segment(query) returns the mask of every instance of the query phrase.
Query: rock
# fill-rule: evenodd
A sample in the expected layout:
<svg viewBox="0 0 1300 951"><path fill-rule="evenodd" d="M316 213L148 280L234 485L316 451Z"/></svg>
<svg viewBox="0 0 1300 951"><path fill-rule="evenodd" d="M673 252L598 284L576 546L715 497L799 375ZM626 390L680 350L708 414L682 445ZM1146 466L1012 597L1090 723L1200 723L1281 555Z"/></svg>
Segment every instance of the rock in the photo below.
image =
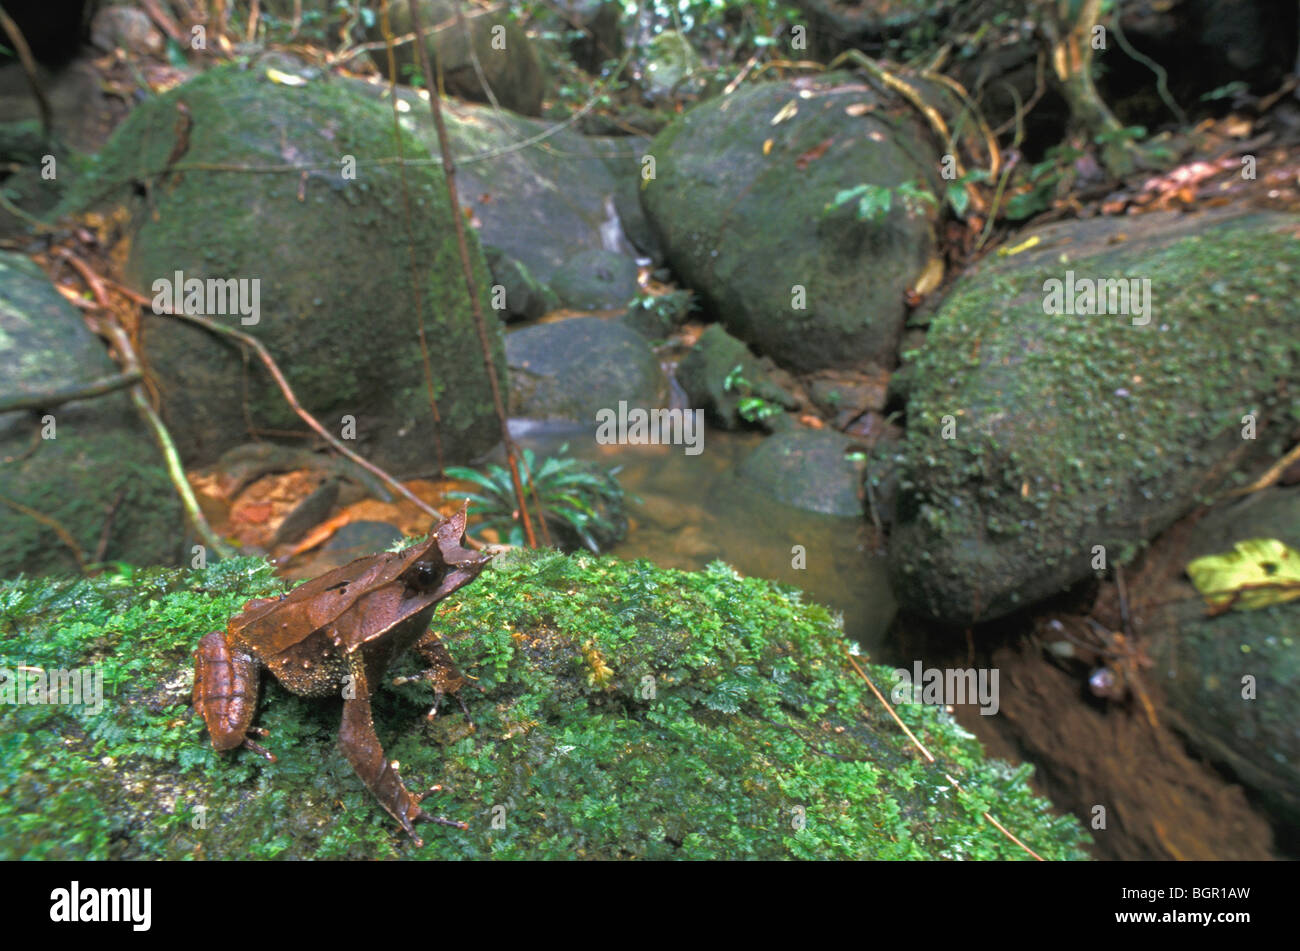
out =
<svg viewBox="0 0 1300 951"><path fill-rule="evenodd" d="M665 294L653 295L648 294L638 295L629 305L626 312L617 319L621 322L651 341L663 341L685 322L694 307L693 296L690 291L676 290Z"/></svg>
<svg viewBox="0 0 1300 951"><path fill-rule="evenodd" d="M892 367L905 317L904 294L934 252L933 207L921 203L910 213L898 199L884 219L859 221L856 202L824 212L840 193L860 185L895 186L910 182L938 194L938 158L930 133L910 106L896 119L886 119L886 104L857 77L837 72L813 78L747 85L724 99L709 100L681 116L656 137L648 152L655 158L655 176L641 192L642 203L682 284L696 291L729 332L784 367L799 372L873 362ZM790 109L798 109L787 120L772 122Z"/></svg>
<svg viewBox="0 0 1300 951"><path fill-rule="evenodd" d="M676 30L665 30L653 36L645 50L645 57L641 77L644 96L652 102L674 100L678 97L691 94L698 94L703 87L703 82L698 76L701 70L701 63L689 39Z"/></svg>
<svg viewBox="0 0 1300 951"><path fill-rule="evenodd" d="M793 5L800 13L799 21L807 30L806 43L810 56L824 62L849 49L877 49L887 40L901 38L910 31L924 35L945 23L958 5L956 0L907 0L903 2L867 3L838 0L795 0Z"/></svg>
<svg viewBox="0 0 1300 951"><path fill-rule="evenodd" d="M73 538L87 560L92 560L107 531L103 560L145 564L175 561L181 553L185 532L176 495L164 471L159 452L124 390L39 410L0 413L0 577L15 574L78 573L77 560L52 526L33 517L31 511L55 522ZM18 255L0 251L0 396L30 395L87 383L118 373L103 346L35 264Z"/></svg>
<svg viewBox="0 0 1300 951"><path fill-rule="evenodd" d="M116 48L140 56L159 56L164 50L163 36L153 25L149 18L143 11L128 6L111 6L102 8L95 14L91 24L91 43L103 52L113 52Z"/></svg>
<svg viewBox="0 0 1300 951"><path fill-rule="evenodd" d="M581 34L568 43L568 50L577 66L593 75L599 75L602 64L611 59L616 60L623 55L624 45L621 24L621 4L612 0L558 0L551 12L563 21L566 27Z"/></svg>
<svg viewBox="0 0 1300 951"><path fill-rule="evenodd" d="M729 335L721 326L712 325L700 336L695 345L677 365L676 378L688 396L692 407L704 409L709 422L726 429L738 429L749 423L767 424L771 416L749 408L747 418L741 414L741 401L755 398L763 400L772 408L795 409L798 404L794 397L771 379L773 371L770 362L755 358L742 342Z"/></svg>
<svg viewBox="0 0 1300 951"><path fill-rule="evenodd" d="M1029 771L992 759L941 707L917 705L906 711L909 727L938 761L927 762L844 662L847 642L828 611L778 584L740 576L721 563L701 572L668 571L645 562L518 551L506 556L438 610L435 628L455 661L479 688L462 691L469 719L452 700L427 720L431 693L422 683L393 687L389 680L417 673L417 657L405 654L374 692L377 734L411 790L443 785L424 805L468 826L464 831L421 823L419 847L385 814L337 750L338 701L297 697L277 688L264 690L255 717L279 763L270 766L247 750L218 755L188 708L194 644L254 596L273 596L284 588L261 561L239 558L198 572L142 571L125 585L116 578L54 588L33 580L0 584L0 605L39 603L41 611L0 612L8 656L46 667L97 666L118 691L110 704L10 705L0 720L2 859L614 859L1024 859L1027 854L979 815L986 797L996 794L996 817L1046 860L1084 859L1087 834L1075 817L1058 815L1029 788ZM954 794L948 776L957 775L976 803ZM876 683L890 683L889 668L865 665ZM112 617L111 644L102 624Z"/></svg>
<svg viewBox="0 0 1300 951"><path fill-rule="evenodd" d="M396 154L391 110L326 77L295 87L270 81L262 70L222 66L141 105L119 128L89 173L71 185L70 210L88 206L128 216L126 280L150 297L182 276L183 280L244 281L248 304L256 287L257 314L209 312L212 318L257 337L278 361L302 404L332 429L355 419L357 449L386 468L410 470L430 463L434 434L411 285L411 238L405 218L408 201L414 230L414 258L426 278L420 293L446 460L463 462L489 449L500 438L480 345L470 312L441 174L436 168L367 165L366 160ZM249 421L260 430L299 430L303 426L256 358L247 364L237 345L169 316L144 316L141 348L158 384L166 421L187 464L202 465L247 439ZM190 171L158 177L176 143L177 103L186 103L191 121L185 161L260 166L298 163L305 171L291 174L237 174ZM479 289L489 286L484 258L470 233L470 256ZM489 327L499 374L504 372L497 326ZM134 180L152 182L147 199L134 194ZM420 155L420 145L407 138L403 154ZM347 159L359 159L355 177L347 176Z"/></svg>
<svg viewBox="0 0 1300 951"><path fill-rule="evenodd" d="M582 136L566 127L466 103L444 101L443 111L453 156L457 163L458 193L467 216L477 229L484 245L524 264L537 281L548 286L558 269L582 251L601 249L633 255L635 248L652 255L650 231L637 197L641 158L649 139L637 136L598 138ZM407 106L401 122L434 156L440 154L428 104L411 90L399 86L398 97ZM348 83L361 94L386 101L387 87L358 81ZM521 141L535 144L521 149Z"/></svg>
<svg viewBox="0 0 1300 951"><path fill-rule="evenodd" d="M933 320L926 343L913 364L889 568L899 603L912 613L959 625L1006 615L1091 576L1100 545L1108 562L1120 561L1172 523L1242 461L1242 417L1269 412L1286 388L1300 386L1300 362L1288 346L1300 315L1300 242L1296 237L1297 219L1283 216L1145 215L1136 218L1079 220L1035 231L1040 244L1015 256L988 259L955 287ZM1079 280L1126 278L1151 281L1142 314L1092 316L1044 313L1071 274Z"/></svg>
<svg viewBox="0 0 1300 951"><path fill-rule="evenodd" d="M561 302L553 290L536 279L524 263L506 254L498 248L486 248L485 253L494 284L499 285L504 296L504 306L499 312L505 319L534 320L559 307Z"/></svg>
<svg viewBox="0 0 1300 951"><path fill-rule="evenodd" d="M506 352L510 375L510 415L538 419L569 419L595 427L598 409L618 410L619 401L626 401L630 407L649 409L664 405L667 385L657 359L642 337L618 323L594 318L576 318L520 329L506 336Z"/></svg>
<svg viewBox="0 0 1300 951"><path fill-rule="evenodd" d="M630 258L602 248L577 253L553 277L550 286L565 307L581 310L609 310L624 307L636 296L638 290L636 262Z"/></svg>
<svg viewBox="0 0 1300 951"><path fill-rule="evenodd" d="M830 515L860 517L865 509L858 490L862 480L862 466L847 456L856 447L853 440L832 430L793 429L768 438L737 467L739 477L784 504Z"/></svg>
<svg viewBox="0 0 1300 951"><path fill-rule="evenodd" d="M419 12L431 69L441 68L446 92L476 102L490 102L479 76L479 68L501 108L525 115L540 115L545 83L541 61L522 26L504 9L489 10L464 6L465 31L456 21L456 6L453 0L419 0ZM408 85L420 69L413 41L393 48L398 75L389 78ZM389 17L394 38L414 32L407 3L390 4ZM371 51L371 56L381 73L388 77L388 52L384 46ZM377 15L373 24L367 27L367 36L373 43L385 40ZM443 23L447 27L435 31Z"/></svg>
<svg viewBox="0 0 1300 951"><path fill-rule="evenodd" d="M271 548L297 541L311 529L327 519L339 496L339 481L327 480L306 497L285 517L276 531L271 543Z"/></svg>
<svg viewBox="0 0 1300 951"><path fill-rule="evenodd" d="M1250 611L1231 610L1214 618L1207 615L1206 605L1185 577L1162 592L1157 607L1144 618L1143 641L1150 644L1154 667L1148 676L1159 684L1178 728L1200 754L1231 769L1233 776L1260 796L1279 827L1300 829L1300 732L1296 726L1295 710L1300 697L1300 605L1296 602ZM1231 551L1237 542L1258 538L1275 538L1300 551L1300 489L1271 489L1218 509L1197 523L1186 551L1186 560ZM1248 677L1255 693L1246 697Z"/></svg>

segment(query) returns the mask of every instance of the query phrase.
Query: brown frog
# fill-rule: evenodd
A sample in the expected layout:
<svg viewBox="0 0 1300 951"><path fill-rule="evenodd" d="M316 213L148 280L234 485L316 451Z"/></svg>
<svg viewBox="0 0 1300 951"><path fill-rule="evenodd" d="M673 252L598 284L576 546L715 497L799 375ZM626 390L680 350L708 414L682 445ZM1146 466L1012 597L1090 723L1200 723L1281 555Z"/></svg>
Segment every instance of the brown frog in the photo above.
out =
<svg viewBox="0 0 1300 951"><path fill-rule="evenodd" d="M266 733L251 726L257 700L261 667L265 667L292 693L309 697L343 696L344 702L339 741L341 750L378 801L420 845L413 824L420 819L466 829L464 824L426 813L398 776L397 763L387 760L374 728L369 698L393 659L413 646L430 667L418 678L430 681L437 699L445 693L455 694L468 681L456 668L449 654L429 627L437 602L474 580L493 556L462 547L466 520L466 508L439 525L426 543L406 549L362 558L313 579L279 598L251 599L225 630L205 635L195 653L194 707L203 717L217 751L245 746L274 761L275 757L246 735Z"/></svg>

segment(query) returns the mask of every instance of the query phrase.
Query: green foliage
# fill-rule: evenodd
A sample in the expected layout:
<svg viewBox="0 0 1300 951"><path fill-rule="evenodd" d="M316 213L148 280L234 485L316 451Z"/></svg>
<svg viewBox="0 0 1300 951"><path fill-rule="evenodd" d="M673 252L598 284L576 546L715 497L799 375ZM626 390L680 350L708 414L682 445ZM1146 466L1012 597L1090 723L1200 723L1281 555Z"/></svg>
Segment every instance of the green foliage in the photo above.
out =
<svg viewBox="0 0 1300 951"><path fill-rule="evenodd" d="M741 394L737 406L737 412L742 419L751 424L780 414L782 410L780 405L754 395L754 384L743 377L742 366L738 364L729 372L724 380L724 391Z"/></svg>
<svg viewBox="0 0 1300 951"><path fill-rule="evenodd" d="M529 506L539 503L548 525L566 542L579 542L596 554L625 537L624 492L616 478L618 469L603 471L574 458L563 458L567 445L560 447L559 455L545 459L539 467L532 449L524 449L520 476L531 473L533 490L528 493ZM445 470L448 476L473 483L482 491L467 493L472 504L470 512L483 520L471 531L476 534L489 527L510 544L522 547L525 541L522 525L518 519L513 479L509 467L494 464L481 471L464 467L452 467Z"/></svg>
<svg viewBox="0 0 1300 951"><path fill-rule="evenodd" d="M908 217L914 217L922 214L926 206L937 207L938 201L930 190L913 180L892 187L865 183L837 192L832 201L826 205L823 211L824 215L853 202L857 201L856 216L859 221L879 221L887 216L893 205L893 199L896 194Z"/></svg>
<svg viewBox="0 0 1300 951"><path fill-rule="evenodd" d="M265 677L257 724L270 729L276 764L246 751L217 755L188 707L192 647L249 598L279 588L266 565L251 559L217 563L204 572L144 569L127 585L120 578L62 583L25 579L0 584L0 656L46 666L102 665L118 684L98 714L70 706L0 706L0 858L688 858L1026 858L979 815L984 807L1047 858L1081 858L1085 835L1074 818L1057 816L1028 789L1028 770L990 761L941 707L903 706L898 712L941 762L926 763L845 663L846 643L825 609L804 603L796 590L739 575L719 562L702 572L667 571L641 561L516 551L441 608L434 627L478 689L464 692L473 726L457 711L423 718L429 695L413 685L381 689L374 700L378 732L412 788L435 781L445 786L426 805L471 826L466 832L426 825L423 848L414 846L375 802L336 748L338 701L294 697ZM391 671L395 678L416 669L409 655ZM944 773L957 777L968 793L958 797ZM888 681L888 669L870 666L877 683Z"/></svg>

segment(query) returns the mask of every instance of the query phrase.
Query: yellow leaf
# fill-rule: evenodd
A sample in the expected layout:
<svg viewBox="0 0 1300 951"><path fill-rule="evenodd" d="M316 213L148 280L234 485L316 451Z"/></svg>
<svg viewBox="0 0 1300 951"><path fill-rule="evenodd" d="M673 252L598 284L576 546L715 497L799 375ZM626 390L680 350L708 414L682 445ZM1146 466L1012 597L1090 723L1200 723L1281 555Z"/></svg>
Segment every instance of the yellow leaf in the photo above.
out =
<svg viewBox="0 0 1300 951"><path fill-rule="evenodd" d="M294 87L306 85L308 81L300 76L282 72L273 68L266 68L266 76L273 82L277 84Z"/></svg>
<svg viewBox="0 0 1300 951"><path fill-rule="evenodd" d="M773 139L769 138L770 139L765 140L762 147L763 154L766 155L770 154L770 152L773 146Z"/></svg>
<svg viewBox="0 0 1300 951"><path fill-rule="evenodd" d="M1040 236L1036 235L1013 247L1009 248L1002 248L997 251L997 255L1001 257L1010 256L1018 254L1035 246L1040 243Z"/></svg>
<svg viewBox="0 0 1300 951"><path fill-rule="evenodd" d="M773 118L770 122L770 125L774 126L792 117L797 114L798 110L797 103L793 100L785 105Z"/></svg>
<svg viewBox="0 0 1300 951"><path fill-rule="evenodd" d="M1300 554L1277 539L1252 539L1237 543L1233 551L1194 559L1187 567L1187 574L1215 614L1229 609L1252 610L1286 602L1300 598Z"/></svg>

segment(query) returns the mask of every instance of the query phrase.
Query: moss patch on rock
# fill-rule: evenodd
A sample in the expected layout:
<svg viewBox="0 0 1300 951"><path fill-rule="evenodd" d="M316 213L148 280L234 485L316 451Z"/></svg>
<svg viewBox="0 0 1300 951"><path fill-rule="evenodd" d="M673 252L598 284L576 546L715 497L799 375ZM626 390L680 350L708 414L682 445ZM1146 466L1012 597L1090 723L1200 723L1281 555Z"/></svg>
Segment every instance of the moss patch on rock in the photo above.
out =
<svg viewBox="0 0 1300 951"><path fill-rule="evenodd" d="M1025 858L1025 854L981 817L986 809L1046 858L1082 858L1086 835L1074 818L1057 816L1026 785L1030 769L986 760L977 742L938 707L905 704L898 712L940 761L929 765L875 701L844 658L848 645L826 610L773 583L740 577L722 563L692 574L609 558L518 552L442 607L433 622L457 661L482 689L465 691L473 729L452 703L432 722L423 717L430 696L415 685L380 689L375 704L378 733L409 784L442 783L428 807L469 823L467 832L425 825L422 849L404 836L352 772L335 745L341 703L292 697L267 677L258 718L279 761L271 765L249 753L215 754L188 706L192 650L202 633L222 626L248 597L278 590L269 568L252 558L220 562L199 573L164 569L57 586L25 581L0 585L0 651L9 663L52 669L97 665L106 685L103 709L45 705L0 706L0 762L7 794L0 802L0 848L5 858L303 858L743 858ZM391 673L413 673L414 657L407 657ZM878 684L888 682L888 670L868 667ZM962 782L962 795L948 785L945 772Z"/></svg>
<svg viewBox="0 0 1300 951"><path fill-rule="evenodd" d="M1108 563L1121 562L1211 491L1255 444L1242 442L1243 417L1252 413L1262 423L1286 408L1286 387L1300 386L1300 246L1294 217L1258 215L1232 220L1151 216L1077 222L1041 229L1037 248L1014 256L990 259L956 287L935 318L913 368L891 554L891 574L901 605L915 613L957 624L996 617L1046 597L1088 576L1101 545ZM1080 278L1150 279L1149 323L1134 325L1134 315L1046 314L1044 284L1049 279L1064 280L1068 268Z"/></svg>
<svg viewBox="0 0 1300 951"><path fill-rule="evenodd" d="M357 93L350 84L322 76L297 87L271 81L264 68L218 67L138 107L118 129L86 176L73 182L65 209L123 208L129 211L127 279L152 298L155 280L183 278L258 280L261 312L257 323L244 325L240 314L209 316L258 337L277 359L304 406L330 424L344 415L356 416L358 445L390 468L415 468L431 461L434 433L418 331L423 320L447 461L467 461L491 447L499 437L479 340L473 325L441 170L425 165L399 168L391 108ZM262 430L298 430L302 424L258 362L247 367L238 347L170 316L144 316L141 347L161 390L164 415L187 462L203 465L247 438L248 422ZM469 254L480 294L490 287L486 263L472 233ZM409 159L424 158L424 148L404 133L399 150ZM504 374L504 359L495 321L489 327L498 374ZM190 131L178 139L180 105L188 110ZM417 269L422 313L415 307L412 259ZM169 172L174 149L185 147Z"/></svg>

